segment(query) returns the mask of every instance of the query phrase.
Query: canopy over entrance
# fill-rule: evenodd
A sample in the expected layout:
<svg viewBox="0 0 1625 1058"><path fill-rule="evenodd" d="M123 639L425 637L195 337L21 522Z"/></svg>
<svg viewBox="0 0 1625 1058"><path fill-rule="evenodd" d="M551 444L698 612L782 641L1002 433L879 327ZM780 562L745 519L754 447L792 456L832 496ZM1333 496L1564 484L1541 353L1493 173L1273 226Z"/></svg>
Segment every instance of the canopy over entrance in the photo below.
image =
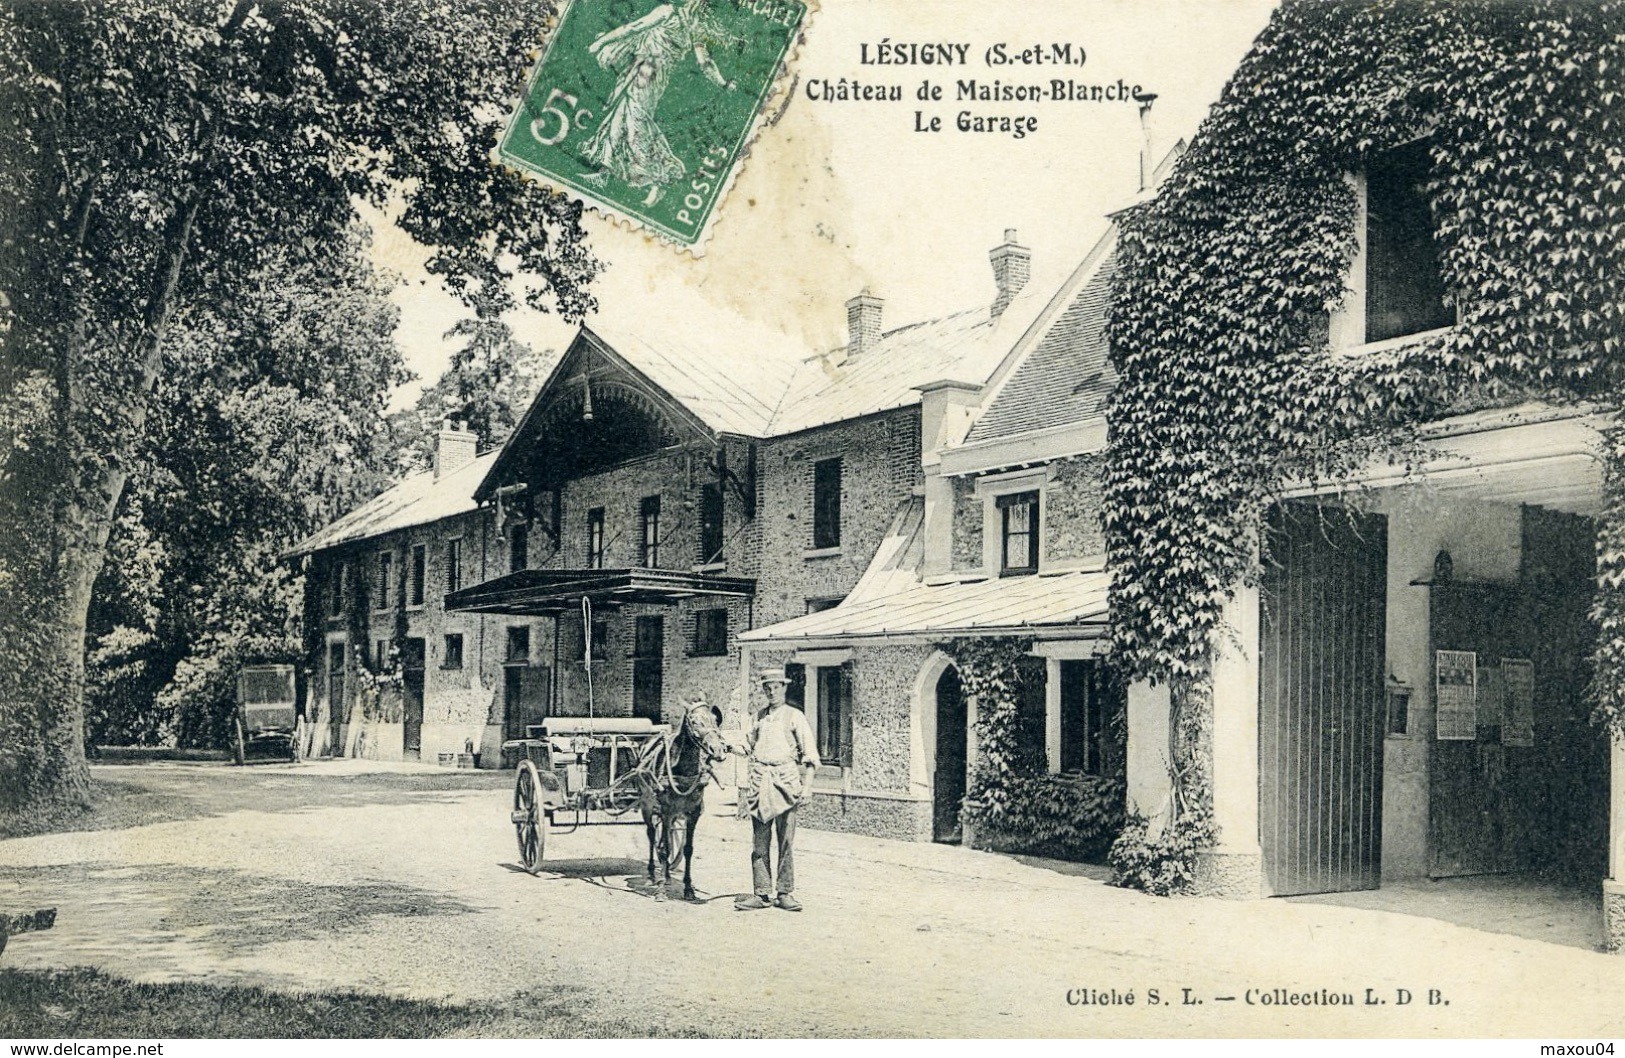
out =
<svg viewBox="0 0 1625 1058"><path fill-rule="evenodd" d="M447 594L445 610L518 615L550 615L579 606L585 596L598 607L637 603L671 605L682 599L703 596L746 598L754 596L755 581L749 578L725 577L662 569L627 568L623 569L525 569Z"/></svg>

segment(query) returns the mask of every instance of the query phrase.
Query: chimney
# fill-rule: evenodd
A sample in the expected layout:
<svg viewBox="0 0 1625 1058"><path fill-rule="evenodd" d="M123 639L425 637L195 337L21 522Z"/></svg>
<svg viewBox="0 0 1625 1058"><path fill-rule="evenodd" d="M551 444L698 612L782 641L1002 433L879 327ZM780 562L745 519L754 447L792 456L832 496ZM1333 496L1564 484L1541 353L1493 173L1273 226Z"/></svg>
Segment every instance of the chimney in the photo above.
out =
<svg viewBox="0 0 1625 1058"><path fill-rule="evenodd" d="M1017 234L1015 229L1005 229L1003 243L992 250L990 255L997 291L996 297L991 307L990 319L996 322L1029 280L1031 268L1031 250L1016 243Z"/></svg>
<svg viewBox="0 0 1625 1058"><path fill-rule="evenodd" d="M870 294L867 289L846 302L848 330L847 358L855 358L874 346L881 336L883 300Z"/></svg>
<svg viewBox="0 0 1625 1058"><path fill-rule="evenodd" d="M1141 130L1141 143L1139 163L1139 189L1142 193L1151 187L1155 163L1152 152L1152 145L1149 116L1153 102L1157 97L1157 93L1140 93L1133 97L1139 105L1139 114Z"/></svg>
<svg viewBox="0 0 1625 1058"><path fill-rule="evenodd" d="M438 432L434 468L435 478L440 478L466 466L475 459L477 452L477 434L467 430L464 421L443 420L442 429Z"/></svg>

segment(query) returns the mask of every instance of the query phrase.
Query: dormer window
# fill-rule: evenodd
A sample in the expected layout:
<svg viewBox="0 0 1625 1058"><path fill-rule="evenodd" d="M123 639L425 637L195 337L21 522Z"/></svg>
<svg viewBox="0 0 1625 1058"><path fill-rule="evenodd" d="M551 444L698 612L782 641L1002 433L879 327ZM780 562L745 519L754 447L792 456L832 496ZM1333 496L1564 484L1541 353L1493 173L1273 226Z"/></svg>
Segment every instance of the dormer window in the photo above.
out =
<svg viewBox="0 0 1625 1058"><path fill-rule="evenodd" d="M999 496L996 501L1000 516L1001 538L1001 575L1017 575L1037 572L1039 547L1039 494L1036 490Z"/></svg>
<svg viewBox="0 0 1625 1058"><path fill-rule="evenodd" d="M1446 303L1434 222L1424 190L1430 163L1426 141L1418 141L1372 157L1366 169L1365 286L1365 342L1371 343L1450 326L1455 322L1455 313Z"/></svg>

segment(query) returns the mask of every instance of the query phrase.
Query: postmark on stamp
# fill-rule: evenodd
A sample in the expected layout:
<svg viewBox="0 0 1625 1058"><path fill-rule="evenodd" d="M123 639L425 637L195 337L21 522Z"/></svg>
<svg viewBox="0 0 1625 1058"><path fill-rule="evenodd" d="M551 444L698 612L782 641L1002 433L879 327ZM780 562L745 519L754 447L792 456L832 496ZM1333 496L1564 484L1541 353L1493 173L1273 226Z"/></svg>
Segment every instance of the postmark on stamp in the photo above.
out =
<svg viewBox="0 0 1625 1058"><path fill-rule="evenodd" d="M500 142L500 158L556 187L574 192L599 209L627 219L691 250L701 244L808 9L803 0L574 0L567 7Z"/></svg>

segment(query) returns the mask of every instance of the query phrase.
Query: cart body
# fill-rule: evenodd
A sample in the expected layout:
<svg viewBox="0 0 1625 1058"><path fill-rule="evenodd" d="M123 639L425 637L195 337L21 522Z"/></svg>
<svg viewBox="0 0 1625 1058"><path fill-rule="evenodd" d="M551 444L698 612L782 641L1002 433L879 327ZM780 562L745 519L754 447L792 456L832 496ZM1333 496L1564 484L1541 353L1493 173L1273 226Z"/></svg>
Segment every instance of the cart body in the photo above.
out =
<svg viewBox="0 0 1625 1058"><path fill-rule="evenodd" d="M250 757L262 758L269 755L276 759L297 760L298 736L297 690L294 665L288 664L246 665L238 676L234 750L236 762L241 765Z"/></svg>

